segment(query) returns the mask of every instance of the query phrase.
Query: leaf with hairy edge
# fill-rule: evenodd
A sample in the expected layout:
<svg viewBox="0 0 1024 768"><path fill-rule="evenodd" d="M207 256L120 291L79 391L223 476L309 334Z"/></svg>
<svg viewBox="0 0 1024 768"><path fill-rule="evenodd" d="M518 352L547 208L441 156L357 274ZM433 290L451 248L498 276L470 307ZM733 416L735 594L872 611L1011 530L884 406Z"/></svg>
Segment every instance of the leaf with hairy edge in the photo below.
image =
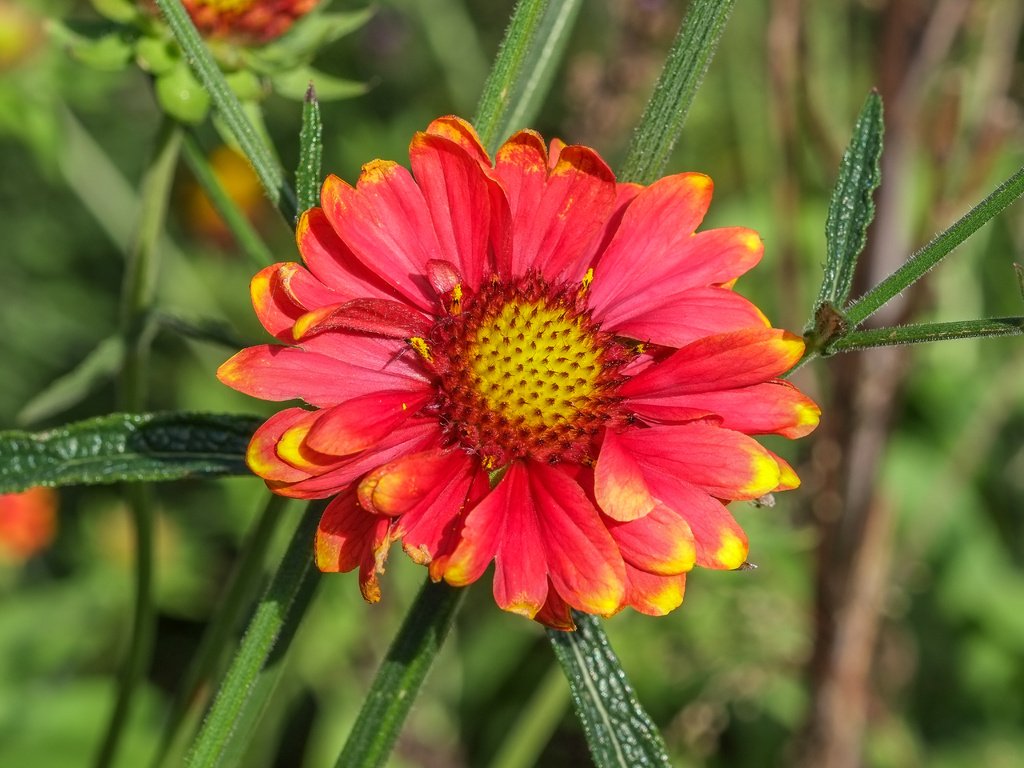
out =
<svg viewBox="0 0 1024 768"><path fill-rule="evenodd" d="M856 263L865 246L867 230L875 214L873 195L881 180L880 160L884 134L882 98L877 91L872 91L868 96L855 124L852 137L840 164L839 175L831 197L826 224L826 241L827 257L817 307L827 303L838 308L845 303L851 290Z"/></svg>
<svg viewBox="0 0 1024 768"><path fill-rule="evenodd" d="M318 99L314 83L310 82L307 88L303 105L300 135L300 154L298 167L296 173L296 185L300 212L306 211L319 203L322 150L322 124Z"/></svg>
<svg viewBox="0 0 1024 768"><path fill-rule="evenodd" d="M249 439L262 420L251 416L193 413L152 413L148 414L112 414L37 433L18 431L0 432L0 493L16 492L35 486L57 486L75 484L107 484L122 481L159 481L249 473L243 459Z"/></svg>
<svg viewBox="0 0 1024 768"><path fill-rule="evenodd" d="M610 644L599 618L573 611L573 617L578 629L569 632L548 630L548 636L568 680L574 707L582 725L595 765L599 768L642 768L671 765L664 742L656 726L639 702Z"/></svg>

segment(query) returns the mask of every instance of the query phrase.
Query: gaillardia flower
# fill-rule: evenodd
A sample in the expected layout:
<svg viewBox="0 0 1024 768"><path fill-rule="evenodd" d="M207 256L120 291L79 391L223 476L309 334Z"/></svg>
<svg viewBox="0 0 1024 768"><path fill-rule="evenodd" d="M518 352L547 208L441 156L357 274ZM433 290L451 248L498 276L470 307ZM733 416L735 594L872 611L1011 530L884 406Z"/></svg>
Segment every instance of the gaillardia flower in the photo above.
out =
<svg viewBox="0 0 1024 768"><path fill-rule="evenodd" d="M668 176L646 187L620 183L593 149L554 142L549 149L534 131L518 132L501 147L492 163L470 124L450 116L436 120L410 143L411 172L394 162L379 160L366 164L355 188L333 175L324 182L320 206L303 214L296 235L305 266L285 262L266 268L252 280L253 303L261 323L284 344L245 348L219 369L220 380L251 396L278 401L301 399L310 407L289 407L269 419L253 436L247 462L275 493L302 498L334 497L323 514L314 550L322 571L360 570L361 591L370 602L379 599L377 575L394 540L436 580L459 586L475 582L494 561L493 592L499 606L559 628L572 628L571 609L608 616L627 606L648 614L664 614L681 604L686 574L694 565L734 570L746 561L747 539L725 505L729 500L750 500L799 485L792 468L750 436L771 433L796 438L814 429L820 412L813 402L779 377L804 351L801 339L772 327L758 309L731 289L737 277L759 262L764 248L756 232L738 227L695 232L711 201L712 181L698 172Z"/></svg>
<svg viewBox="0 0 1024 768"><path fill-rule="evenodd" d="M249 40L260 43L274 39L285 33L296 19L308 13L318 4L319 0L183 0L183 4L200 32L208 36Z"/></svg>

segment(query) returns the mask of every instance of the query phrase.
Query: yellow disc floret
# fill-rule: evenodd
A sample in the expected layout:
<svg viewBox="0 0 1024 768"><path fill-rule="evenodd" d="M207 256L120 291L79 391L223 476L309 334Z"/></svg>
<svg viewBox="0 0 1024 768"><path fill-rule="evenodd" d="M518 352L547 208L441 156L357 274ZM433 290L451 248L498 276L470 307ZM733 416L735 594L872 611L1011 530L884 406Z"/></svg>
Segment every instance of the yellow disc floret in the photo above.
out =
<svg viewBox="0 0 1024 768"><path fill-rule="evenodd" d="M566 460L586 463L594 456L594 441L601 428L611 419L621 418L615 391L619 383L618 369L634 354L598 328L591 320L580 285L550 286L542 277L531 275L511 283L492 281L473 295L456 285L458 296L442 297L444 306L458 307L432 329L429 343L431 358L423 356L424 339L410 339L409 343L440 375L440 394L435 406L445 433L461 447L480 456L487 467L499 467L518 457L551 462Z"/></svg>
<svg viewBox="0 0 1024 768"><path fill-rule="evenodd" d="M476 332L475 341L467 350L479 395L492 411L503 414L513 423L523 423L532 428L555 427L572 423L596 391L601 373L601 351L595 347L593 335L582 328L582 317L568 318L563 307L551 307L542 300L528 303L513 301L504 305L499 314L483 323Z"/></svg>

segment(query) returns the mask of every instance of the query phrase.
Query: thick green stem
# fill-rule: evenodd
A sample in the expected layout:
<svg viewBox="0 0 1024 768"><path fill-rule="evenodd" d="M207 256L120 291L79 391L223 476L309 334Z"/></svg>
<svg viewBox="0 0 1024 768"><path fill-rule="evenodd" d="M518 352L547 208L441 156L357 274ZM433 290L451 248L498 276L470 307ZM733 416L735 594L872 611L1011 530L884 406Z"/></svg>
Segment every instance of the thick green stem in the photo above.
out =
<svg viewBox="0 0 1024 768"><path fill-rule="evenodd" d="M846 309L844 314L851 328L858 326L890 300L918 280L955 248L1024 193L1024 166L981 202L950 227L939 234L914 254L898 269Z"/></svg>
<svg viewBox="0 0 1024 768"><path fill-rule="evenodd" d="M246 541L218 608L214 613L184 679L178 688L171 706L161 745L158 751L159 765L165 766L178 765L193 731L188 726L198 718L189 716L190 712L201 712L210 696L209 684L222 669L228 645L234 642L233 633L244 613L249 608L261 582L260 577L270 545L282 519L287 500L283 497L271 495Z"/></svg>
<svg viewBox="0 0 1024 768"><path fill-rule="evenodd" d="M294 222L297 211L296 195L285 180L283 172L268 146L247 117L240 102L227 83L219 67L202 41L196 28L180 0L155 0L156 4L165 15L168 25L185 54L197 78L208 92L222 119L232 133L257 174L269 197L290 225Z"/></svg>
<svg viewBox="0 0 1024 768"><path fill-rule="evenodd" d="M875 347L922 343L980 337L1014 336L1024 334L1024 316L975 320L920 324L854 331L831 343L827 349L828 353L853 351Z"/></svg>
<svg viewBox="0 0 1024 768"><path fill-rule="evenodd" d="M244 214L223 188L196 139L194 134L190 133L184 138L184 157L197 181L243 252L256 268L262 268L275 262L274 256Z"/></svg>
<svg viewBox="0 0 1024 768"><path fill-rule="evenodd" d="M336 768L370 768L384 765L424 678L450 629L465 590L452 587L443 582L435 583L428 580L421 590L387 653L336 764Z"/></svg>
<svg viewBox="0 0 1024 768"><path fill-rule="evenodd" d="M694 0L691 4L643 115L634 134L627 157L620 171L620 180L648 184L660 176L680 135L688 112L714 54L735 0Z"/></svg>
<svg viewBox="0 0 1024 768"><path fill-rule="evenodd" d="M322 504L313 504L305 510L279 566L256 608L230 667L218 690L212 706L185 762L189 768L210 768L223 765L237 765L280 678L287 649L313 598L319 575L312 562L312 542L323 508Z"/></svg>
<svg viewBox="0 0 1024 768"><path fill-rule="evenodd" d="M125 411L140 411L144 406L146 366L152 333L151 316L159 268L158 250L182 139L180 127L166 117L159 129L152 159L142 184L140 214L133 248L130 252L122 291L121 330L124 346L119 405ZM152 595L153 553L153 510L147 487L140 485L128 486L127 497L134 519L136 559L135 564L135 601L130 644L121 672L115 705L95 762L97 768L105 768L113 764L136 690L150 660L155 634L155 617Z"/></svg>

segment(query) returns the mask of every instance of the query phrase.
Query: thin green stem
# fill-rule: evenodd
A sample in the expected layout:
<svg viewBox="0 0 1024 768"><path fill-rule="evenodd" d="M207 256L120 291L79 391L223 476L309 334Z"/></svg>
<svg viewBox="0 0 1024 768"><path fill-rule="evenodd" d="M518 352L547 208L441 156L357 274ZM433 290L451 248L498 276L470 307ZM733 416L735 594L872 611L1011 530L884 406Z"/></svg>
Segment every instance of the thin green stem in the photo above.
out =
<svg viewBox="0 0 1024 768"><path fill-rule="evenodd" d="M268 550L281 521L288 500L283 497L271 495L248 537L217 609L214 613L184 679L178 688L171 706L158 754L160 766L178 765L193 731L187 726L195 720L188 717L190 712L202 712L210 694L208 683L215 679L223 667L226 649L243 614L250 606L260 582L260 574L264 566Z"/></svg>
<svg viewBox="0 0 1024 768"><path fill-rule="evenodd" d="M828 345L827 352L831 353L852 351L876 347L982 337L1015 336L1024 334L1024 317L1018 316L977 320L931 323L854 331Z"/></svg>
<svg viewBox="0 0 1024 768"><path fill-rule="evenodd" d="M520 715L507 731L500 747L491 761L490 768L529 768L536 765L544 748L559 725L566 710L570 704L570 693L563 670L560 666L553 664L535 690L529 702L521 708Z"/></svg>
<svg viewBox="0 0 1024 768"><path fill-rule="evenodd" d="M643 115L634 134L626 159L620 171L620 180L648 184L660 176L680 135L688 112L714 54L735 0L694 0L691 4Z"/></svg>
<svg viewBox="0 0 1024 768"><path fill-rule="evenodd" d="M119 405L125 411L140 411L144 405L146 366L152 333L151 316L159 267L158 250L182 139L180 127L166 117L158 130L153 156L142 184L138 225L133 246L129 254L122 292L121 329L124 344ZM127 487L126 495L134 518L136 558L135 563L135 601L130 644L121 672L115 705L94 764L99 768L106 768L114 763L135 692L150 660L155 634L155 615L152 596L153 552L153 510L147 487L140 485Z"/></svg>
<svg viewBox="0 0 1024 768"><path fill-rule="evenodd" d="M268 195L290 225L294 222L297 211L296 195L285 180L283 172L268 146L247 117L239 100L230 88L217 64L201 39L199 34L180 0L154 0L163 13L174 36L183 50L197 78L208 92L224 123L230 130L253 167Z"/></svg>
<svg viewBox="0 0 1024 768"><path fill-rule="evenodd" d="M484 145L490 152L494 151L502 139L503 117L508 113L517 85L526 73L530 52L540 31L549 0L519 0L516 6L493 67L484 86L474 123Z"/></svg>
<svg viewBox="0 0 1024 768"><path fill-rule="evenodd" d="M278 568L258 604L229 669L217 690L217 695L184 764L190 768L205 768L237 764L280 678L284 658L296 631L313 598L319 574L312 564L311 545L323 508L323 504L314 504L305 510Z"/></svg>
<svg viewBox="0 0 1024 768"><path fill-rule="evenodd" d="M387 653L336 764L336 768L373 768L384 765L424 678L450 629L465 589L453 587L443 582L435 583L427 579Z"/></svg>
<svg viewBox="0 0 1024 768"><path fill-rule="evenodd" d="M846 309L844 314L851 327L858 326L890 300L918 280L955 248L1024 193L1024 166L950 227L939 234L915 253L898 269Z"/></svg>
<svg viewBox="0 0 1024 768"><path fill-rule="evenodd" d="M224 189L201 148L194 134L190 132L185 136L183 148L185 161L214 208L221 217L243 252L258 269L275 262L274 256L246 217Z"/></svg>

